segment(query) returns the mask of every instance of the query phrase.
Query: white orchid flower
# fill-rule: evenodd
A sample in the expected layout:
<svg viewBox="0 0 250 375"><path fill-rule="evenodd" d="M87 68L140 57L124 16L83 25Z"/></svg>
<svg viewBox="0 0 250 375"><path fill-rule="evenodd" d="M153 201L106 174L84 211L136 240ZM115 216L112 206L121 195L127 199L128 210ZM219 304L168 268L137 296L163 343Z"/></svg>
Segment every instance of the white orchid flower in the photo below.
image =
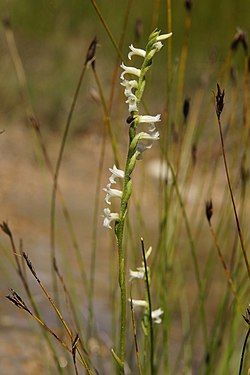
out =
<svg viewBox="0 0 250 375"><path fill-rule="evenodd" d="M153 131L155 132L151 132L151 134L150 134L146 132L142 132L138 134L138 138L141 140L155 141L160 139L160 136L159 131Z"/></svg>
<svg viewBox="0 0 250 375"><path fill-rule="evenodd" d="M143 307L148 308L148 302L144 300L132 299L132 304L135 308L138 307ZM129 302L131 302L131 300L129 297Z"/></svg>
<svg viewBox="0 0 250 375"><path fill-rule="evenodd" d="M129 47L131 51L130 53L129 51L128 57L130 61L132 59L130 58L134 55L135 55L145 58L146 54L146 51L142 49L136 48L131 44Z"/></svg>
<svg viewBox="0 0 250 375"><path fill-rule="evenodd" d="M165 312L160 308L157 309L151 312L151 316L154 323L159 324L162 322L161 315ZM143 307L147 309L148 309L149 306L147 301L143 300L132 299L132 303L134 308L139 307ZM129 297L129 302L131 302L131 300Z"/></svg>
<svg viewBox="0 0 250 375"><path fill-rule="evenodd" d="M137 111L138 111L138 107L137 106L138 100L136 96L137 95L131 94L126 101L129 105L129 112L131 113Z"/></svg>
<svg viewBox="0 0 250 375"><path fill-rule="evenodd" d="M137 118L139 123L151 123L160 122L161 120L160 116L162 115L158 114L154 116L146 115L138 115Z"/></svg>
<svg viewBox="0 0 250 375"><path fill-rule="evenodd" d="M154 323L159 324L162 322L161 316L164 312L161 308L157 308L159 309L152 311L151 316L153 320Z"/></svg>
<svg viewBox="0 0 250 375"><path fill-rule="evenodd" d="M158 42L159 41L165 40L172 36L172 32L169 33L160 35L156 38Z"/></svg>
<svg viewBox="0 0 250 375"><path fill-rule="evenodd" d="M135 75L135 76L139 77L141 73L141 70L137 68L133 67L131 67L125 66L122 62L121 67L123 70L124 68L124 73L123 71L120 77L120 79L124 80L124 75L127 74Z"/></svg>
<svg viewBox="0 0 250 375"><path fill-rule="evenodd" d="M112 203L109 200L110 198L115 197L121 198L122 196L122 191L121 191L117 189L112 189L111 187L111 183L107 185L105 189L104 187L103 189L107 194L105 198L105 202L110 205Z"/></svg>
<svg viewBox="0 0 250 375"><path fill-rule="evenodd" d="M128 97L133 94L132 90L137 88L138 86L138 82L135 80L123 80L121 83L122 86L126 86L125 87L124 93L126 97Z"/></svg>
<svg viewBox="0 0 250 375"><path fill-rule="evenodd" d="M114 168L109 168L109 169L112 174L110 178L109 179L109 180L111 184L114 183L114 184L116 183L115 179L118 178L124 178L124 171L117 168L115 164L113 167Z"/></svg>
<svg viewBox="0 0 250 375"><path fill-rule="evenodd" d="M107 228L112 229L110 225L111 222L114 221L119 220L119 214L117 213L111 213L110 209L109 208L105 208L104 211L104 216L103 214L104 219L103 226Z"/></svg>

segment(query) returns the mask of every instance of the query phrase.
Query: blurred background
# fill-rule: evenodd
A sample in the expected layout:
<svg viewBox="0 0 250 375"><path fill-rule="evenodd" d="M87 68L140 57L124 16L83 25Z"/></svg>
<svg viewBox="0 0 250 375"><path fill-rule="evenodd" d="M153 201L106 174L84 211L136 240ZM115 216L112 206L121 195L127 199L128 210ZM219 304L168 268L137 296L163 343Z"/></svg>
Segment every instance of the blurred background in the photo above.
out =
<svg viewBox="0 0 250 375"><path fill-rule="evenodd" d="M156 113L169 113L169 149L174 163L178 157L178 132L183 124L182 103L186 97L190 102L187 145L180 161L181 176L188 214L199 213L191 217L191 225L196 237L201 268L205 267L204 257L211 245L207 227L200 227L204 212L204 201L213 195L217 210L221 215L220 237L230 246L234 237L234 221L226 210L230 206L222 163L219 158L220 148L213 106L213 95L218 81L226 87L225 125L232 130L227 145L235 174L233 178L236 194L240 195L239 171L241 167L240 153L242 146L238 135L244 121L242 101L244 89L244 49L240 47L234 55L230 55L232 41L239 28L250 34L250 0L192 0L192 9L188 11L191 1L172 0L172 29L168 24L167 1L132 0L100 1L96 3L117 44L122 37L127 8L130 12L121 50L124 63L128 64L127 54L130 43L143 48L151 31L157 26L163 33L172 31L171 74L168 66L169 50L166 45L154 62L145 99L150 110ZM39 146L30 125L12 57L7 33L10 26L26 77L29 99L39 123L45 146L53 167L57 159L62 134L75 90L90 42L97 37L96 68L107 102L110 96L117 54L90 0L21 0L0 0L0 11L2 22L0 36L0 129L5 131L0 136L1 161L0 166L0 193L1 213L0 220L8 220L18 245L21 238L45 284L51 288L49 222L52 183ZM96 83L92 72L89 68L85 75L72 121L59 179L72 219L83 256L85 269L90 270L95 193L103 131L103 115ZM20 289L20 281L16 274L8 240L5 235L1 233L0 290L1 294L0 315L0 374L47 374L48 364L41 355L42 342L32 332L33 325L22 311L18 311L4 298L9 287ZM104 347L101 357L109 358L110 334L112 330L110 294L114 289L116 276L112 269L116 267L113 250L115 245L102 227L103 193L99 198L96 288L94 299L96 321ZM142 179L135 178L135 202L143 189L142 209L137 223L138 235L134 242L138 242L139 223L143 222L147 243L157 246L159 213L161 204L154 174L157 168L154 164L149 167L151 155L145 155L145 163L149 168L141 171ZM86 295L76 289L82 281L77 267L78 259L72 249L72 244L60 205L58 203L56 239L59 263L85 321L87 317ZM189 253L183 251L188 245L183 223L175 226L177 219L170 231L176 241L171 244L184 264L186 276L178 263L178 285L186 288L188 302L192 303L197 290ZM120 147L121 156L125 158L127 135L124 125L128 113L119 79L119 69L111 113L112 125ZM208 325L212 324L217 305L222 298L221 284L225 287L225 276L216 261L210 274L215 275L210 287L216 291L207 299ZM179 328L181 313L179 309L174 318L176 325L172 332L171 355L175 357L182 333ZM37 301L46 319L53 325L56 321L36 286L32 286ZM104 159L101 187L106 186L108 169L114 162L109 142ZM187 54L180 105L178 109L179 69L185 46ZM140 264L140 255L131 257L131 265ZM152 157L158 158L157 146L153 146ZM172 296L178 303L179 295L173 289ZM62 353L62 368L68 364ZM192 162L196 167L194 175L190 172ZM198 144L197 165L194 150ZM175 270L171 264L169 278ZM204 355L197 350L197 357ZM232 107L236 112L230 114ZM244 207L249 208L249 201Z"/></svg>
<svg viewBox="0 0 250 375"><path fill-rule="evenodd" d="M112 64L116 56L114 49L90 1L86 0L63 1L55 0L32 1L25 0L21 2L2 0L0 4L1 15L10 19L15 35L18 48L28 79L30 93L35 110L41 122L50 129L55 130L60 127L65 117L82 64L85 58L86 50L92 39L96 36L99 44L97 52L97 66L102 78L103 84L108 93L113 71ZM221 63L227 53L237 26L249 32L249 2L245 0L223 0L219 2L215 0L210 1L193 1L185 84L191 92L192 87L199 84L206 76L208 67L212 64ZM135 32L136 22L141 21L140 45L144 45L156 21L158 27L164 32L168 32L166 2L137 0L132 2L125 39L123 46L123 57L127 54L129 44L135 40ZM11 123L16 117L20 119L23 113L18 92L18 85L2 28L0 39L0 50L1 54L0 69L0 84L1 116ZM127 2L111 0L107 2L97 1L99 8L117 43L122 33ZM182 46L185 35L185 12L184 1L178 0L172 3L172 27L173 35L172 42L173 54L172 59L174 66L178 65ZM87 77L88 82L84 85L78 107L77 120L73 126L74 130L84 131L91 128L96 119L90 105L84 105L89 98L88 94L91 87L91 77ZM243 52L241 50L236 58L241 62ZM165 69L159 69L159 75L166 75ZM162 60L155 63L162 64ZM242 69L241 63L238 69Z"/></svg>

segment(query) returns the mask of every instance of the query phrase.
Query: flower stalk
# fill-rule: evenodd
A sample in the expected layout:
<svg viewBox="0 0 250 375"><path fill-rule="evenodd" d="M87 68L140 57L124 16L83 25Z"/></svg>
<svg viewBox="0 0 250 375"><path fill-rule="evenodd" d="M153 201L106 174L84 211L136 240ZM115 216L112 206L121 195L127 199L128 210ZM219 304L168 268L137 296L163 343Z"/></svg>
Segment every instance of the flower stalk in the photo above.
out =
<svg viewBox="0 0 250 375"><path fill-rule="evenodd" d="M139 114L139 106L145 88L146 80L146 74L151 66L153 57L163 46L162 41L170 37L172 33L160 35L160 30L155 30L149 37L148 43L145 50L136 48L132 44L128 55L129 61L134 56L138 56L144 59L140 68L127 66L123 63L120 65L123 70L120 77L121 79L121 85L125 87L124 93L127 99L128 109L130 114L127 122L129 126L129 144L125 168L124 172L118 169L114 166L111 171L112 175L107 186L104 190L107 194L105 200L107 204L111 204L109 199L113 197L121 198L120 213L113 213L107 208L104 209L104 226L110 228L111 221L115 220L115 234L117 239L119 262L119 279L121 307L120 328L120 343L119 356L113 355L119 358L118 362L120 369L120 374L124 374L125 346L126 320L126 306L127 302L126 293L125 260L123 245L124 228L128 205L132 190L132 184L131 175L136 165L136 161L142 158L142 153L146 150L151 148L154 141L159 139L159 133L156 128L155 124L161 121L159 113L155 116ZM111 185L116 182L114 178L123 178L123 186L122 191L116 189L112 189ZM148 124L148 131L137 132L137 128L141 123ZM133 80L128 80L127 76L133 76Z"/></svg>

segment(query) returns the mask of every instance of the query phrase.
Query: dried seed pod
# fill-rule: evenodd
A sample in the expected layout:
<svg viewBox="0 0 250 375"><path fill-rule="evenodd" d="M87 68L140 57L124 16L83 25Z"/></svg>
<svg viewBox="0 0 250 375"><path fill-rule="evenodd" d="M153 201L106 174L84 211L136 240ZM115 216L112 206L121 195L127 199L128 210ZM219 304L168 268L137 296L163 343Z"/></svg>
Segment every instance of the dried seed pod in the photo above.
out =
<svg viewBox="0 0 250 375"><path fill-rule="evenodd" d="M212 215L213 215L213 206L211 198L210 200L206 201L205 206L206 216L209 223L210 223Z"/></svg>
<svg viewBox="0 0 250 375"><path fill-rule="evenodd" d="M224 104L224 100L225 92L224 90L222 91L218 83L217 84L217 94L215 98L216 100L216 111L218 119L219 119L221 114L223 110Z"/></svg>

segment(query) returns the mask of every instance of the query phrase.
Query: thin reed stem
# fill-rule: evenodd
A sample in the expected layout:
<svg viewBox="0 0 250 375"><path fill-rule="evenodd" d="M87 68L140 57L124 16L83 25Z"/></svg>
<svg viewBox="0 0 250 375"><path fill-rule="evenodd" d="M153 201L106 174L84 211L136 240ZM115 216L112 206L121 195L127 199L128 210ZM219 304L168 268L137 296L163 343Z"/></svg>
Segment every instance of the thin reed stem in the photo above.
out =
<svg viewBox="0 0 250 375"><path fill-rule="evenodd" d="M47 290L41 281L38 277L36 272L31 262L26 253L23 253L23 256L29 269L40 287L51 305L56 313L59 319L63 325L67 333L73 342L73 335L71 331L61 313ZM78 347L76 349L83 365L88 373L92 375L93 374L84 358L83 357Z"/></svg>
<svg viewBox="0 0 250 375"><path fill-rule="evenodd" d="M56 198L58 181L59 173L64 151L68 135L73 114L76 104L77 100L80 90L82 82L87 66L88 60L87 62L87 58L83 66L77 86L75 92L70 109L67 120L65 126L62 138L59 152L56 164L54 175L52 193L51 201L50 222L50 236L51 256L52 276L54 291L57 297L57 283L54 271L57 261L56 261L55 238L55 222L56 202Z"/></svg>
<svg viewBox="0 0 250 375"><path fill-rule="evenodd" d="M109 28L100 11L97 5L95 0L90 0L100 20L108 35L111 42L117 53L117 54L120 58L122 61L122 55L120 50Z"/></svg>
<svg viewBox="0 0 250 375"><path fill-rule="evenodd" d="M185 77L185 73L187 61L188 49L189 38L191 26L191 10L186 10L185 23L184 40L182 48L179 67L178 82L177 92L178 98L177 100L176 115L178 119L181 112L181 106L183 102L184 85Z"/></svg>
<svg viewBox="0 0 250 375"><path fill-rule="evenodd" d="M176 179L176 175L172 165L167 158L167 163L170 169L173 178L173 182L177 196L182 212L185 224L189 242L191 254L193 262L195 273L196 280L198 288L199 293L200 305L200 313L202 324L203 331L204 341L206 348L208 347L208 340L206 322L206 316L204 304L204 291L200 273L196 251L194 242L189 222L184 204L182 199L177 180Z"/></svg>
<svg viewBox="0 0 250 375"><path fill-rule="evenodd" d="M118 143L116 139L115 135L112 129L112 126L110 120L110 115L109 110L107 106L105 98L104 98L102 86L98 75L94 66L92 70L94 75L94 76L98 89L103 109L104 117L104 121L108 131L111 141L112 149L116 166L119 168L119 164L120 156L118 147Z"/></svg>
<svg viewBox="0 0 250 375"><path fill-rule="evenodd" d="M222 154L224 163L225 171L231 199L236 223L242 251L246 266L248 274L249 280L250 278L250 268L246 250L245 247L239 220L234 197L232 189L231 183L228 166L225 151L224 141L221 123L220 116L221 113L223 108L224 102L223 103L224 97L224 90L222 93L218 84L218 92L216 97L217 105L216 111L220 137Z"/></svg>
<svg viewBox="0 0 250 375"><path fill-rule="evenodd" d="M240 375L242 374L243 365L245 353L247 345L247 343L250 333L250 327L249 327L244 341L241 357L240 363L239 374Z"/></svg>
<svg viewBox="0 0 250 375"><path fill-rule="evenodd" d="M142 375L142 372L140 358L139 349L137 339L136 327L136 323L134 313L134 308L132 300L132 296L131 289L130 290L130 301L131 315L133 328L133 332L135 347L136 354L137 364L139 375ZM132 286L131 287L132 289Z"/></svg>
<svg viewBox="0 0 250 375"><path fill-rule="evenodd" d="M154 334L153 330L152 311L152 307L150 289L148 271L147 267L147 263L143 238L141 238L141 246L143 257L144 266L145 272L145 278L147 297L149 310L149 314L150 340L150 363L151 375L155 374L154 373Z"/></svg>
<svg viewBox="0 0 250 375"><path fill-rule="evenodd" d="M50 174L54 177L53 168L50 160L41 134L39 122L36 117L35 114L30 97L27 79L24 68L16 43L14 34L11 28L10 24L5 26L6 36L8 46L13 63L15 68L18 81L20 86L21 94L23 102L26 115L32 126L35 131L36 136L40 147L47 167ZM73 226L68 209L67 209L61 189L57 185L57 190L63 212L71 238L74 247L76 251L77 256L79 265L81 265L81 274L83 281L83 285L87 285L87 281L83 263L80 252Z"/></svg>
<svg viewBox="0 0 250 375"><path fill-rule="evenodd" d="M230 270L227 266L223 255L220 248L215 231L214 230L211 220L211 218L208 218L208 222L210 231L216 248L217 252L223 268L225 272L226 277L230 288L234 296L239 303L238 298L236 288L232 279ZM212 202L207 202L206 207L207 209L209 205L210 205L212 211Z"/></svg>
<svg viewBox="0 0 250 375"><path fill-rule="evenodd" d="M6 235L7 234L10 240L12 250L14 258L16 263L17 269L17 273L19 276L23 284L26 293L33 309L34 309L35 313L40 320L41 318L40 312L31 292L30 288L21 266L21 262L20 258L23 258L22 254L18 253L12 233L7 223L3 222L0 226ZM56 364L58 370L61 375L63 371L60 365L58 356L54 347L48 336L45 331L42 330L42 333L50 349Z"/></svg>
<svg viewBox="0 0 250 375"><path fill-rule="evenodd" d="M101 180L103 168L105 151L106 149L106 128L108 128L107 122L109 117L101 85L97 75L93 63L92 68L97 84L102 105L103 111L103 119L102 140L100 155L98 165L98 169L96 186L95 195L94 206L93 221L92 240L91 259L90 270L89 293L89 311L88 334L89 339L92 335L94 320L93 307L93 303L95 288L95 278L96 260L97 238L98 229L99 207L99 196L101 188Z"/></svg>

